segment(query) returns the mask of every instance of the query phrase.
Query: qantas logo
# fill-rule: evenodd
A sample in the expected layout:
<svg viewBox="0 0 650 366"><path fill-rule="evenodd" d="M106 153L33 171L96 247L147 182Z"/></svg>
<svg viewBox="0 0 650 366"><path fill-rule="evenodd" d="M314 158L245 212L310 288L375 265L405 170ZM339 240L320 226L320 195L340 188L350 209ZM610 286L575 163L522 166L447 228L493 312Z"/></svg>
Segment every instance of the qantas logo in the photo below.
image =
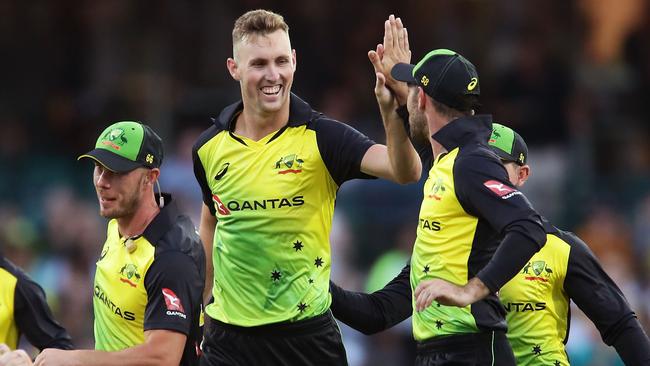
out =
<svg viewBox="0 0 650 366"><path fill-rule="evenodd" d="M213 194L212 197L217 209L218 213L222 215L230 215L230 211L226 207L220 199L216 194Z"/></svg>
<svg viewBox="0 0 650 366"><path fill-rule="evenodd" d="M503 199L508 199L515 195L519 195L522 193L515 189L495 180L489 180L484 182L484 186L491 190L495 194Z"/></svg>
<svg viewBox="0 0 650 366"><path fill-rule="evenodd" d="M162 288L162 292L166 305L167 310L166 315L172 315L179 316L186 319L185 311L178 296L171 290L167 288Z"/></svg>

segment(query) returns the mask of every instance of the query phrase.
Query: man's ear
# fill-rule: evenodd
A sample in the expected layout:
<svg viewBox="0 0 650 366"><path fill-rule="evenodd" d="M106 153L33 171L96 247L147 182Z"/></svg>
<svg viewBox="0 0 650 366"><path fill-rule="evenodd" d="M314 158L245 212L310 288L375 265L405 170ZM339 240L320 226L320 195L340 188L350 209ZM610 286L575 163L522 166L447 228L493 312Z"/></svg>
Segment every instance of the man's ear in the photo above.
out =
<svg viewBox="0 0 650 366"><path fill-rule="evenodd" d="M148 183L153 185L158 179L160 175L160 169L158 168L151 168L147 174L147 181Z"/></svg>
<svg viewBox="0 0 650 366"><path fill-rule="evenodd" d="M528 179L529 179L531 172L529 165L524 165L519 168L518 178L521 183L519 184L523 186Z"/></svg>
<svg viewBox="0 0 650 366"><path fill-rule="evenodd" d="M237 81L241 81L240 80L238 69L238 65L236 61L232 58L228 58L226 64L228 70L232 78Z"/></svg>
<svg viewBox="0 0 650 366"><path fill-rule="evenodd" d="M424 110L426 105L427 100L427 96L423 89L423 88L418 86L418 99L417 97L418 103L418 107L420 110Z"/></svg>
<svg viewBox="0 0 650 366"><path fill-rule="evenodd" d="M292 49L292 54L293 68L294 72L296 71L297 67L297 62L296 53L295 49Z"/></svg>

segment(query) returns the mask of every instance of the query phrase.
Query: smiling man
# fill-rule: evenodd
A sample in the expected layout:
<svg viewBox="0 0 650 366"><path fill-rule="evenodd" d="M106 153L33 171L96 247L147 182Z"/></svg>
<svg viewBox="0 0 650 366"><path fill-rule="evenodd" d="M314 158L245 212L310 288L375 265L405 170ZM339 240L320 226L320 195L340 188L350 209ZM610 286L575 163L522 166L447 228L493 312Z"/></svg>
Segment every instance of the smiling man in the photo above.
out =
<svg viewBox="0 0 650 366"><path fill-rule="evenodd" d="M291 47L287 25L280 15L264 10L255 10L242 15L235 23L233 31L233 57L227 60L228 73L240 84L242 100L224 109L211 127L202 134L193 149L195 174L203 193L204 204L201 218L200 233L208 257L206 291L212 290L214 302L206 307L206 314L212 319L210 328L204 336L202 363L206 365L229 364L237 365L270 364L276 365L347 364L339 330L329 311L330 244L329 237L337 190L345 181L356 178L382 177L400 183L417 182L421 172L419 157L410 143L396 110L397 104L384 85L385 78L378 76L376 92L387 136L387 146L377 144L347 125L323 116L291 92L296 64L296 52ZM405 33L403 29L400 33L403 43Z"/></svg>
<svg viewBox="0 0 650 366"><path fill-rule="evenodd" d="M97 262L93 291L95 350L66 351L47 349L38 356L35 362L37 366L76 365L119 366L158 365L196 365L198 361L197 349L200 338L199 322L205 271L204 253L194 226L188 217L180 213L170 194L154 194L154 186L157 182L163 157L163 143L159 136L148 126L133 121L124 121L113 124L104 130L96 141L95 149L79 157L94 160L93 181L99 203L100 215L108 219L107 238Z"/></svg>

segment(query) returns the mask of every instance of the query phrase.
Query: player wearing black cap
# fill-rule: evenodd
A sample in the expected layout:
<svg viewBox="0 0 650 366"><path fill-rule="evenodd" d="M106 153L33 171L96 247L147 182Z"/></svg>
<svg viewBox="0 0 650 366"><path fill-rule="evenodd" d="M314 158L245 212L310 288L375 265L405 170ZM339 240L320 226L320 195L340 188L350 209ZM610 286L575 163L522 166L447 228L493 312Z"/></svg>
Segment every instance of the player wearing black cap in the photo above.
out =
<svg viewBox="0 0 650 366"><path fill-rule="evenodd" d="M205 274L205 256L199 237L190 219L180 213L170 195L154 194L154 185L159 177L163 154L163 142L150 127L137 122L123 121L111 125L101 133L93 150L79 157L92 159L95 163L93 180L100 206L100 215L110 219L107 230L107 238L97 262L93 293L95 350L60 351L48 348L37 357L35 364L51 366L75 364L90 365L198 365L197 349L200 338L199 323Z"/></svg>
<svg viewBox="0 0 650 366"><path fill-rule="evenodd" d="M508 312L506 317L508 325L507 337L513 348L518 365L570 365L564 346L568 337L570 312L569 303L572 299L595 324L606 344L614 347L626 365L645 365L650 363L650 345L648 338L619 288L604 271L587 245L572 233L559 230L544 220L544 226L547 233L547 242L500 291L500 299ZM400 274L382 289L372 294L350 292L332 284L332 309L335 316L350 326L367 334L371 334L391 327L411 316L412 298L409 282L410 266L406 265ZM510 128L494 123L489 145L502 161L512 184L518 187L522 186L528 178L531 169L527 166L528 150L523 138Z"/></svg>

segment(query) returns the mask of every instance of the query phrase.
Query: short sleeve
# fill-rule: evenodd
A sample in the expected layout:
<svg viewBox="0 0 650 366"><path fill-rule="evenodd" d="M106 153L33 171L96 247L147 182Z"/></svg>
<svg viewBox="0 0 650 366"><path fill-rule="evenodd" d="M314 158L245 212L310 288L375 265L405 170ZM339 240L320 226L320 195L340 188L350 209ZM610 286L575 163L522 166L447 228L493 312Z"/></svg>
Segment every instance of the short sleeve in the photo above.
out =
<svg viewBox="0 0 650 366"><path fill-rule="evenodd" d="M201 291L203 280L199 274L199 269L188 255L175 251L169 251L159 254L150 267L145 277L145 285L148 297L145 313L144 330L162 329L173 330L188 335L194 323L198 323L199 319L193 319L193 310L199 306L201 299Z"/></svg>
<svg viewBox="0 0 650 366"><path fill-rule="evenodd" d="M375 178L361 172L360 169L362 159L369 148L375 144L371 139L353 128L345 124L335 120L323 118L314 121L314 128L316 133L318 146L321 156L330 174L338 186L346 181L357 178Z"/></svg>

